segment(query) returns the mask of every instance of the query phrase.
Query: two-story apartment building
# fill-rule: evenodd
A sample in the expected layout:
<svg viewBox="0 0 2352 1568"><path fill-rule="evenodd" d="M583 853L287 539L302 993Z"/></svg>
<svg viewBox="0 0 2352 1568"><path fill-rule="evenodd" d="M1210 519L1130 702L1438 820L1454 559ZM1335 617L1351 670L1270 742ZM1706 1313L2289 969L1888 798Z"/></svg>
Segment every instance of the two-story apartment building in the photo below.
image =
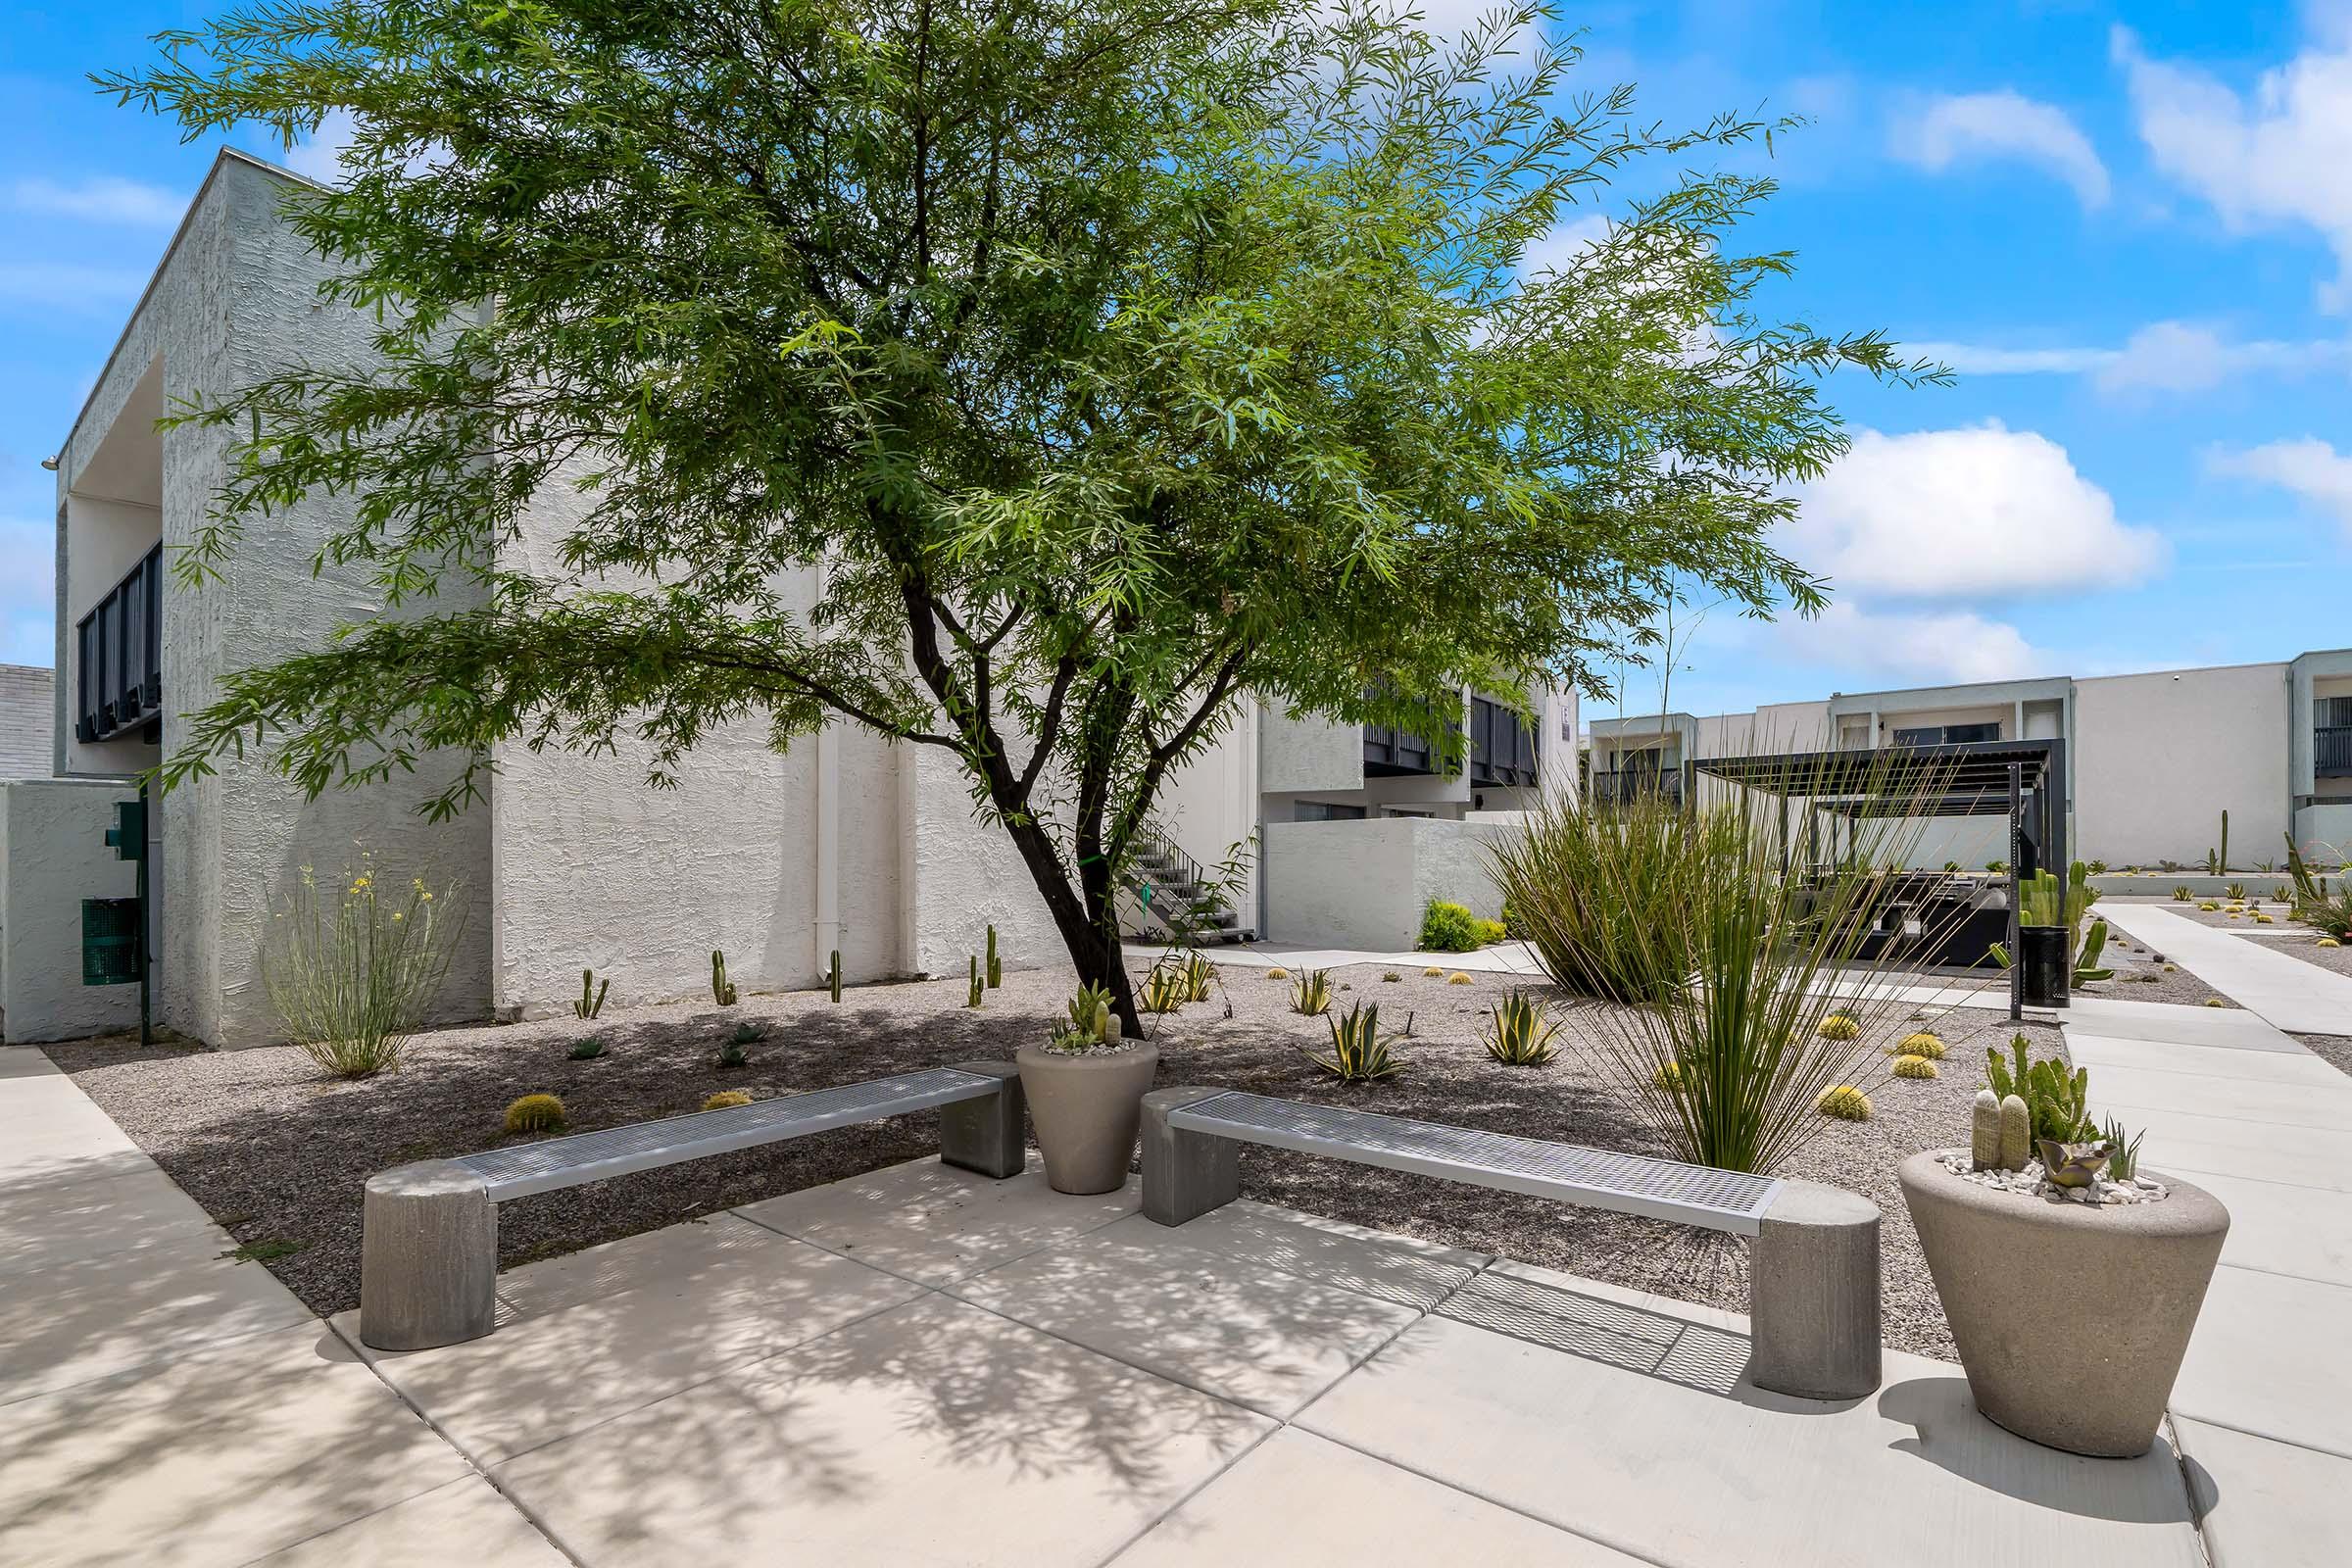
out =
<svg viewBox="0 0 2352 1568"><path fill-rule="evenodd" d="M1670 713L1597 718L1589 725L1590 788L1597 802L1682 787L1683 764L1707 758L1764 752L2043 738L2066 740L2072 840L2078 857L2118 865L2199 864L2219 844L2221 811L2230 811L2231 859L2237 865L2281 858L2287 833L2309 854L2352 855L2352 650L2307 652L2280 662L2102 676L2059 676L1851 694L1712 716ZM1914 854L1923 864L1952 858L1971 866L2001 855L2000 826L1986 818L1933 824Z"/></svg>

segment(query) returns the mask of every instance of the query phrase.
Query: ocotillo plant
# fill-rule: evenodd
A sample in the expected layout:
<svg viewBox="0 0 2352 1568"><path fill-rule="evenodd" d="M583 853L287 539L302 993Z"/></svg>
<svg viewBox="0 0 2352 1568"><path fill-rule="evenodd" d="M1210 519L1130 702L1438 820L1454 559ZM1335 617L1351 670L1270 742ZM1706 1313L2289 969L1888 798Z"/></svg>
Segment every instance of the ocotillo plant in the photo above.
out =
<svg viewBox="0 0 2352 1568"><path fill-rule="evenodd" d="M593 969L584 968L581 999L573 1004L576 1016L583 1019L594 1019L600 1014L610 986L609 976L591 991L594 980Z"/></svg>
<svg viewBox="0 0 2352 1568"><path fill-rule="evenodd" d="M989 989L1001 988L1003 971L999 951L997 928L991 923L986 928L986 984Z"/></svg>

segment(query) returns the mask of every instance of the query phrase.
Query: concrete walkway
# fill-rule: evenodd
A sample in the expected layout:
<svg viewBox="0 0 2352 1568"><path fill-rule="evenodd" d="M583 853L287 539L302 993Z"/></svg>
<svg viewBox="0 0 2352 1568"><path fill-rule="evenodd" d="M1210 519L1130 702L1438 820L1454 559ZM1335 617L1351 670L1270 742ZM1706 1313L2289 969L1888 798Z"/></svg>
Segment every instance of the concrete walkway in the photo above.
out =
<svg viewBox="0 0 2352 1568"><path fill-rule="evenodd" d="M236 1245L43 1055L29 1048L0 1048L0 1564L31 1565L369 1565L466 1563L471 1568L561 1568L564 1560L483 1477L262 1267L220 1257Z"/></svg>
<svg viewBox="0 0 2352 1568"><path fill-rule="evenodd" d="M2217 1568L2337 1568L2352 1560L2352 1081L2254 1012L2080 998L2063 1023L2069 1053L2088 1073L2093 1111L2145 1134L2144 1157L2152 1169L2179 1175L2214 1193L2230 1210L2231 1228L2173 1399L2175 1432L2198 1494L2208 1546ZM2205 955L2152 929L2143 936L2218 989L2229 990L2228 975L2204 969ZM2339 977L2216 933L2216 940L2323 981Z"/></svg>
<svg viewBox="0 0 2352 1568"><path fill-rule="evenodd" d="M2102 904L2096 911L2114 926L2193 972L2208 985L2278 1028L2295 1033L2352 1035L2352 978L2242 940L2236 932L2198 923L2154 904Z"/></svg>

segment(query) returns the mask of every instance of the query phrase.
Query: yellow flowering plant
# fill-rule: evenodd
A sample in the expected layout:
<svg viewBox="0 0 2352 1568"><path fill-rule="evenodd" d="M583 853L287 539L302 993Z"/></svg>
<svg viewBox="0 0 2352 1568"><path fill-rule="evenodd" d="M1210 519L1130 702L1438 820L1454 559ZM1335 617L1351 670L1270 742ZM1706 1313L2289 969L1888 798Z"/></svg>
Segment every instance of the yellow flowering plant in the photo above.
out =
<svg viewBox="0 0 2352 1568"><path fill-rule="evenodd" d="M371 852L364 851L336 876L322 881L309 865L301 868L293 889L273 914L272 937L261 956L265 990L295 1043L323 1069L340 1077L366 1077L397 1067L406 1041L416 1031L448 969L464 923L457 900L435 906L435 895L421 877L412 878L405 899L378 887Z"/></svg>

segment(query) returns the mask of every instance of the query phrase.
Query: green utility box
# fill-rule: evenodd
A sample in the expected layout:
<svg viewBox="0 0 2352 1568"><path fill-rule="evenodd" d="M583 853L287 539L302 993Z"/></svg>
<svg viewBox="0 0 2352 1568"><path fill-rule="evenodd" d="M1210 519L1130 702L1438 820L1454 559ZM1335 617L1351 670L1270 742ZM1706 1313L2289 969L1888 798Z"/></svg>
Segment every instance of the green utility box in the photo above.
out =
<svg viewBox="0 0 2352 1568"><path fill-rule="evenodd" d="M135 898L86 899L81 902L82 956L82 983L86 986L137 983L139 978L141 902Z"/></svg>

